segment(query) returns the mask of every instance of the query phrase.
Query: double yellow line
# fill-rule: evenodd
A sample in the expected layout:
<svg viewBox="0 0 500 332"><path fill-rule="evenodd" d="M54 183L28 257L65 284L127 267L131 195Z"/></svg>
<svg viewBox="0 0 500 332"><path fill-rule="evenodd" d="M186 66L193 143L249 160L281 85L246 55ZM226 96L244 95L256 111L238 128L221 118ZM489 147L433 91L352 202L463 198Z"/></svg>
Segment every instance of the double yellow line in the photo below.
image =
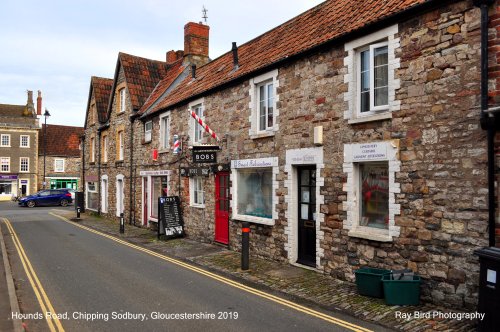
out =
<svg viewBox="0 0 500 332"><path fill-rule="evenodd" d="M51 332L64 332L63 328L50 301L47 296L45 291L36 274L28 258L20 241L9 220L5 218L2 218L11 235L15 246L29 281L34 291L36 297L41 307L44 316Z"/></svg>
<svg viewBox="0 0 500 332"><path fill-rule="evenodd" d="M163 260L182 267L213 279L228 285L271 301L295 310L320 319L343 327L350 330L360 332L371 332L371 330L328 315L273 295L264 292L218 275L181 261L138 246L115 237L95 230L91 228L75 223L62 216L53 213L49 213L52 215L72 225L104 237L121 244L140 251Z"/></svg>

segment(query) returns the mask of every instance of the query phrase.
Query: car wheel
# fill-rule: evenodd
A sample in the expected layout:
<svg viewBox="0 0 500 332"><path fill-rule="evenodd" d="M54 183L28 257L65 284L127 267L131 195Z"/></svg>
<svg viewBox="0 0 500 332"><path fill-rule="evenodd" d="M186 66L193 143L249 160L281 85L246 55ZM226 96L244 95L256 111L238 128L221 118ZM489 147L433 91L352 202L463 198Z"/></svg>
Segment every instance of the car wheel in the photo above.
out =
<svg viewBox="0 0 500 332"><path fill-rule="evenodd" d="M36 205L35 201L28 201L26 205L31 208L35 207Z"/></svg>
<svg viewBox="0 0 500 332"><path fill-rule="evenodd" d="M60 202L60 205L64 207L68 205L68 201L66 199L62 199Z"/></svg>

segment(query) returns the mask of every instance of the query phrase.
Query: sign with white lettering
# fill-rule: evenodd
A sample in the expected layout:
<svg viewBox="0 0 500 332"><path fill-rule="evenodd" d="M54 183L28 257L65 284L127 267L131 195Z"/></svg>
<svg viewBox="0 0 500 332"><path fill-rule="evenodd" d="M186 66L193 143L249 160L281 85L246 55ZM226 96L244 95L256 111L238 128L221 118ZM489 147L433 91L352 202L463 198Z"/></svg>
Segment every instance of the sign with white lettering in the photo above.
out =
<svg viewBox="0 0 500 332"><path fill-rule="evenodd" d="M180 200L178 196L169 196L165 197L158 197L158 213L159 217L158 228L158 239L161 235L165 235L166 238L181 237L184 235L184 231L183 226L184 225L181 211L180 206Z"/></svg>
<svg viewBox="0 0 500 332"><path fill-rule="evenodd" d="M216 159L217 153L214 151L194 151L193 149L193 163L216 163Z"/></svg>
<svg viewBox="0 0 500 332"><path fill-rule="evenodd" d="M377 143L355 144L352 145L352 152L353 162L367 161L388 160L387 153L387 146L386 142L379 142L381 143L375 142Z"/></svg>
<svg viewBox="0 0 500 332"><path fill-rule="evenodd" d="M180 170L180 175L186 177L203 176L207 177L210 175L211 169L210 167L182 167Z"/></svg>
<svg viewBox="0 0 500 332"><path fill-rule="evenodd" d="M278 158L276 157L271 157L269 158L248 159L242 160L235 160L231 161L231 167L236 169L241 168L248 168L269 167L278 166Z"/></svg>
<svg viewBox="0 0 500 332"><path fill-rule="evenodd" d="M154 171L140 171L140 176L157 176L170 175L171 171L169 170L156 170Z"/></svg>

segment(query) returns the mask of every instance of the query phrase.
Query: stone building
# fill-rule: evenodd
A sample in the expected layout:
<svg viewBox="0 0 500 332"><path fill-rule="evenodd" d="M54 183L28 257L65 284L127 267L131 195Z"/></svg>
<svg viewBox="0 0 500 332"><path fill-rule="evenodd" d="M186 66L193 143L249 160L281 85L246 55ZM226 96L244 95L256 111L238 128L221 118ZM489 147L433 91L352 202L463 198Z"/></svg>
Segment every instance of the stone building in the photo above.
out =
<svg viewBox="0 0 500 332"><path fill-rule="evenodd" d="M487 148L486 136L479 123L480 113L481 46L480 11L471 1L422 1L352 2L328 1L316 7L203 66L150 105L144 105L140 112L143 123L152 122L151 143L140 148L136 158L159 169L169 166L165 181L170 195L180 195L183 205L186 235L199 240L224 243L239 249L241 221L251 222L251 253L306 267L352 281L354 270L365 265L389 269L411 268L424 278L423 298L440 304L445 297L451 306L473 308L477 300L478 263L472 251L488 244L488 219ZM193 164L190 150L207 143L220 146L215 166ZM164 146L166 132L172 145L172 135L178 134L184 143L182 156L166 151L153 158ZM209 138L189 115L189 110L196 111L221 138L220 143ZM230 204L230 218L218 218L228 210Z"/></svg>
<svg viewBox="0 0 500 332"><path fill-rule="evenodd" d="M132 118L130 175L135 179L129 206L129 217L156 228L156 198L161 195L176 195L181 199L186 235L199 241L218 242L239 250L242 222L250 222L251 253L296 265L347 280L353 280L355 270L362 266L393 269L410 268L423 277L423 300L459 308L476 308L479 266L473 250L490 245L495 223L497 195L491 176L492 146L489 138L499 126L495 115L498 59L490 55L489 76L482 69L481 35L490 37L490 52L497 56L495 31L500 4L495 1L376 1L359 1L327 1L240 46L212 61L197 67L170 67ZM192 111L218 134L218 140L210 137L192 117ZM490 32L481 28L481 10L489 10ZM181 140L181 153L173 154L174 134ZM193 157L213 158L216 153L216 162L200 163ZM177 53L168 53L177 62Z"/></svg>
<svg viewBox="0 0 500 332"><path fill-rule="evenodd" d="M20 195L25 196L36 192L37 184L38 148L38 136L39 122L38 117L41 113L41 102L42 100L40 91L38 92L37 109L35 110L32 91L28 91L27 105L18 105L0 104L0 200L10 200L13 195Z"/></svg>
<svg viewBox="0 0 500 332"><path fill-rule="evenodd" d="M80 176L81 160L79 144L80 144L80 138L83 133L83 127L78 127L48 124L43 124L39 134L40 140L38 147L38 168L39 174L38 188L43 190L43 184L44 180L43 175L45 169L45 180L47 189L71 188L77 190L80 184Z"/></svg>

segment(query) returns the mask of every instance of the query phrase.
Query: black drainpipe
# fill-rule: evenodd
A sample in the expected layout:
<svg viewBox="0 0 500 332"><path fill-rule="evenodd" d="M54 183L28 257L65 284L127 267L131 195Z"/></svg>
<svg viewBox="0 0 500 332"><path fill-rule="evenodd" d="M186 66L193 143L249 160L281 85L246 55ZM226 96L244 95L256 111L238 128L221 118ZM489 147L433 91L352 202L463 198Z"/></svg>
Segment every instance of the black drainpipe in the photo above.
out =
<svg viewBox="0 0 500 332"><path fill-rule="evenodd" d="M133 125L134 127L134 122L137 116L137 110L134 110L134 113L130 117L130 161L129 159L130 164L129 197L129 225L135 224L135 206L133 207L134 200L132 196L135 196L134 187L133 185L135 181L134 175L133 158L133 150L134 152L133 144L134 130Z"/></svg>
<svg viewBox="0 0 500 332"><path fill-rule="evenodd" d="M494 3L494 0L475 0L474 5L480 7L481 13L481 113L480 120L481 128L487 131L487 140L488 150L487 154L488 158L488 208L489 216L488 220L489 236L489 246L491 247L495 246L495 176L494 172L495 164L494 147L495 125L495 117L488 115L488 25L489 21L488 12L489 6Z"/></svg>
<svg viewBox="0 0 500 332"><path fill-rule="evenodd" d="M98 136L98 157L97 161L98 171L98 189L99 187L98 194L98 210L97 212L100 217L101 213L101 207L102 197L101 190L102 192L101 179L101 131L99 128L97 132Z"/></svg>

